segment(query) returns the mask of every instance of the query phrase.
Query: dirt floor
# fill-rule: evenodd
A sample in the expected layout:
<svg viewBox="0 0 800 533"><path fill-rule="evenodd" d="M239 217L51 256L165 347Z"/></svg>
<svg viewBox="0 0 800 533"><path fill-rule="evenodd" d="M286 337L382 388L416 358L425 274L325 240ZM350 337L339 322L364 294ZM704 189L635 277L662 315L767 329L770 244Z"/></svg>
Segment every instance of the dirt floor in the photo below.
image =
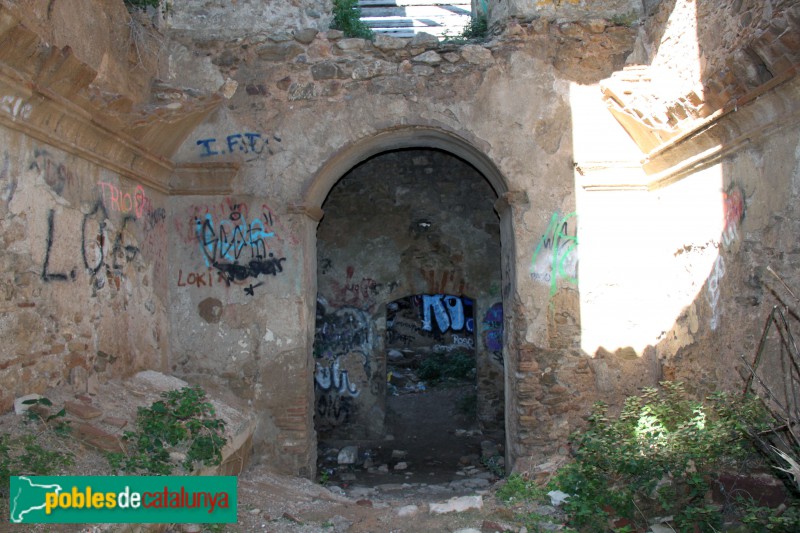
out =
<svg viewBox="0 0 800 533"><path fill-rule="evenodd" d="M486 465L486 458L502 456L503 433L485 434L477 430L467 397L474 393L474 385L463 384L416 394L393 396L388 399L388 425L393 433L391 438L360 450L357 464L338 465L338 448L326 448L335 451L331 473L315 481L271 473L267 464L251 464L238 478L238 520L236 524L178 525L151 525L146 530L111 524L93 525L16 525L8 523L8 488L0 488L0 532L100 532L104 531L201 532L386 532L523 531L518 513L535 511L542 515L552 515L552 530L560 530L563 519L556 509L548 506L509 508L499 503L492 494L503 482ZM0 417L0 434L14 439L31 438L33 444L71 458L68 464L53 464L51 475L109 475L113 473L103 453L72 436L59 434L41 423L11 412ZM80 399L62 391L48 391L54 410L70 400L101 408L107 413L91 420L93 426L103 429L116 437L132 426L114 427L133 416L135 409L124 387L110 387L96 396ZM150 402L154 394L143 386L137 386L138 401ZM82 423L74 418L73 427Z"/></svg>

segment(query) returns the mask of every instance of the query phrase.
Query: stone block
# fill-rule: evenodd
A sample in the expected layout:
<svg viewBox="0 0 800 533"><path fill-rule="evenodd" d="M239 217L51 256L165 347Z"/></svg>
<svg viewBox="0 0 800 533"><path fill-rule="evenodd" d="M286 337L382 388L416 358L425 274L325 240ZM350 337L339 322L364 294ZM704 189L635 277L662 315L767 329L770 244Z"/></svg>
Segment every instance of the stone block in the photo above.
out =
<svg viewBox="0 0 800 533"><path fill-rule="evenodd" d="M64 405L67 413L81 419L86 420L97 418L103 415L103 411L96 407L80 401L75 402L71 401L66 401Z"/></svg>
<svg viewBox="0 0 800 533"><path fill-rule="evenodd" d="M346 446L340 450L337 459L338 464L343 465L351 465L356 463L358 456L358 446Z"/></svg>
<svg viewBox="0 0 800 533"><path fill-rule="evenodd" d="M477 495L475 496L464 496L452 498L445 502L439 503L431 503L429 511L432 514L443 514L453 512L462 512L473 509L481 510L483 506L482 496Z"/></svg>

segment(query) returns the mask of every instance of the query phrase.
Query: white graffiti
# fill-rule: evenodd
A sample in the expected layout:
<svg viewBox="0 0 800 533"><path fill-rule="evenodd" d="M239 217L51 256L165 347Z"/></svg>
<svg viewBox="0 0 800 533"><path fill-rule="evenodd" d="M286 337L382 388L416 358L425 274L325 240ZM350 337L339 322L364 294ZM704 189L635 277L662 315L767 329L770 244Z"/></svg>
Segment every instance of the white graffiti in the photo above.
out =
<svg viewBox="0 0 800 533"><path fill-rule="evenodd" d="M720 318L720 312L718 307L718 303L720 298L720 284L726 272L724 260L720 254L717 258L710 276L709 276L706 294L712 313L710 321L710 328L715 331L719 324Z"/></svg>
<svg viewBox="0 0 800 533"><path fill-rule="evenodd" d="M474 339L471 337L462 337L454 335L452 339L454 345L463 347L472 348L474 347Z"/></svg>
<svg viewBox="0 0 800 533"><path fill-rule="evenodd" d="M439 295L423 295L423 320L422 329L426 331L432 331L432 319L431 310L436 319L436 322L440 332L444 332L451 328L454 330L460 330L464 328L465 323L464 310L461 298L454 296L438 294Z"/></svg>
<svg viewBox="0 0 800 533"><path fill-rule="evenodd" d="M20 118L27 120L30 116L33 108L31 104L26 104L22 98L18 96L6 95L0 99L0 110L1 110L10 115L15 119Z"/></svg>
<svg viewBox="0 0 800 533"><path fill-rule="evenodd" d="M320 389L327 392L333 390L337 392L341 395L348 394L356 398L359 394L358 388L349 382L348 370L340 370L339 365L339 359L334 361L330 367L323 367L317 362L315 366L315 382Z"/></svg>

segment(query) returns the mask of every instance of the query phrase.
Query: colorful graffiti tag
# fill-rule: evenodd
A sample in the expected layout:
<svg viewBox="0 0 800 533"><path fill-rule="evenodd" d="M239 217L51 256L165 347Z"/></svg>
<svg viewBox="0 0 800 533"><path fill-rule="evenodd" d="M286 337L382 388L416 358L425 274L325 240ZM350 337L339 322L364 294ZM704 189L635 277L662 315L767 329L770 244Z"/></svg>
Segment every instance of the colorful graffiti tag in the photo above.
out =
<svg viewBox="0 0 800 533"><path fill-rule="evenodd" d="M550 295L552 296L556 293L559 279L572 284L577 283L578 248L578 240L573 219L577 214L573 212L562 216L557 212L552 215L548 226L537 245L533 253L531 262L530 273L533 280L550 286ZM572 229L569 228L572 222Z"/></svg>
<svg viewBox="0 0 800 533"><path fill-rule="evenodd" d="M740 188L734 185L730 190L722 194L723 204L724 225L721 237L723 245L727 248L738 238L738 231L740 223L744 216L745 207L744 202L744 197Z"/></svg>
<svg viewBox="0 0 800 533"><path fill-rule="evenodd" d="M227 285L261 276L276 276L284 270L285 257L281 257L270 251L269 241L275 237L275 233L272 229L274 222L271 210L262 211L258 216L249 217L249 210L245 204L230 203L227 215L223 219L210 212L195 217L196 238L202 252L206 266L216 269L223 274ZM251 284L243 290L252 297L256 288L263 283Z"/></svg>

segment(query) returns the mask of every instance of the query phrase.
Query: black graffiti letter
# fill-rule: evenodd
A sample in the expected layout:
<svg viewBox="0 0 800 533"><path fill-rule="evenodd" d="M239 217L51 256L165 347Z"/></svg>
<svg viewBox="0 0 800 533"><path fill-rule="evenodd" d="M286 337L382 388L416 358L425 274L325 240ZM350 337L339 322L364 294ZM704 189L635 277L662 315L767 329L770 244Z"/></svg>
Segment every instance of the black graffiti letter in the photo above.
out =
<svg viewBox="0 0 800 533"><path fill-rule="evenodd" d="M55 280L62 281L66 281L68 278L66 274L60 273L49 273L49 266L50 254L53 242L54 226L54 210L50 209L48 213L48 220L47 222L48 230L46 242L46 249L41 276L43 281L47 282ZM73 280L75 276L75 273L73 270L72 274Z"/></svg>

